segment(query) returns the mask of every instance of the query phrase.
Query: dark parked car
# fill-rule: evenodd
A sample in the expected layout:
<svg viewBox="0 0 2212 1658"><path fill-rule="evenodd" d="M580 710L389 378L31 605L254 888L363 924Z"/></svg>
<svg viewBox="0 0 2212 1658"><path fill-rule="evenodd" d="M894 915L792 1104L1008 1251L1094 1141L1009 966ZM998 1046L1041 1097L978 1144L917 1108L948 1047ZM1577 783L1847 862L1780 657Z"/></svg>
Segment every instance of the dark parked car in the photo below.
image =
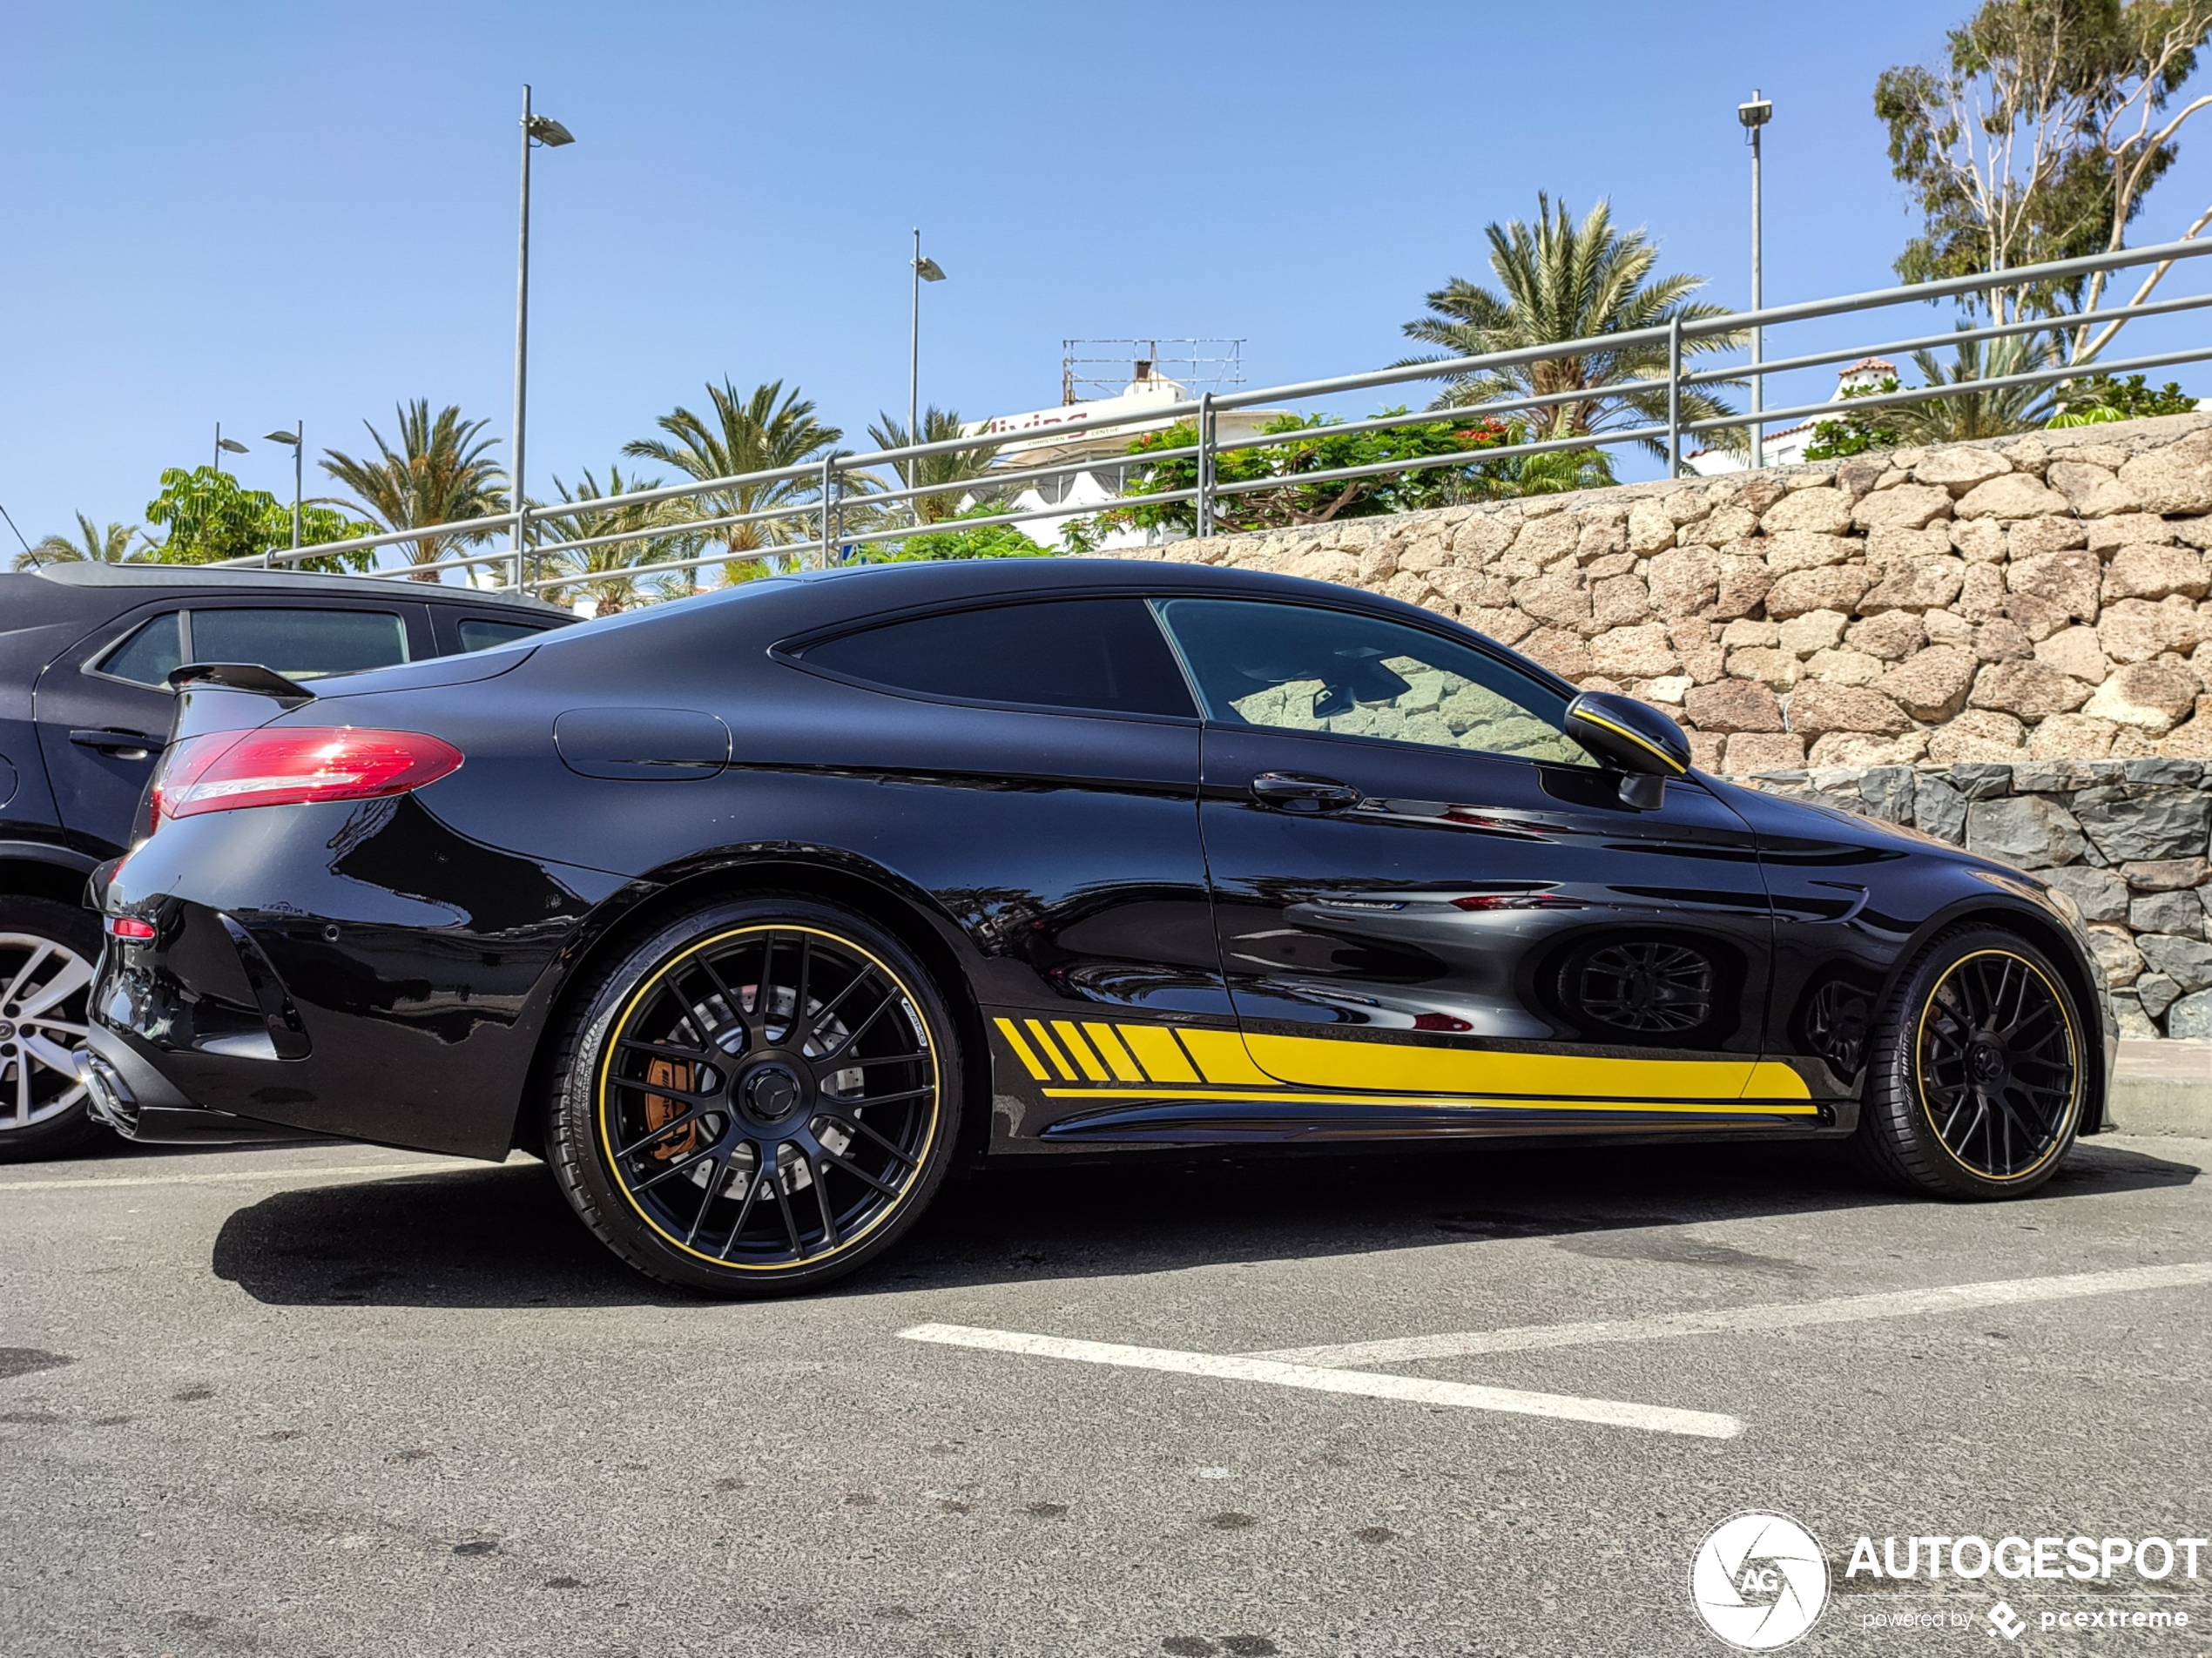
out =
<svg viewBox="0 0 2212 1658"><path fill-rule="evenodd" d="M819 1284L877 1255L914 1222L954 1160L1170 1146L1496 1136L1573 1140L1851 1138L1882 1168L1933 1193L1978 1199L2033 1190L2101 1116L2114 1027L2072 907L2039 880L1904 831L1759 794L1696 772L1674 723L1629 698L1588 694L1430 612L1352 590L1193 565L1006 560L786 577L463 657L294 687L259 670L212 669L188 691L157 788L161 826L104 885L110 948L95 991L89 1076L104 1113L144 1136L234 1136L260 1122L478 1157L543 1149L581 1217L624 1259L658 1277L733 1295Z"/></svg>
<svg viewBox="0 0 2212 1658"><path fill-rule="evenodd" d="M344 577L157 565L58 564L32 572L0 574L0 1160L60 1153L96 1129L74 1064L84 1041L84 995L99 946L98 918L82 907L86 873L127 847L156 759L167 740L175 699L165 678L178 666L201 657L260 663L300 679L477 650L576 619L547 605L448 589Z"/></svg>

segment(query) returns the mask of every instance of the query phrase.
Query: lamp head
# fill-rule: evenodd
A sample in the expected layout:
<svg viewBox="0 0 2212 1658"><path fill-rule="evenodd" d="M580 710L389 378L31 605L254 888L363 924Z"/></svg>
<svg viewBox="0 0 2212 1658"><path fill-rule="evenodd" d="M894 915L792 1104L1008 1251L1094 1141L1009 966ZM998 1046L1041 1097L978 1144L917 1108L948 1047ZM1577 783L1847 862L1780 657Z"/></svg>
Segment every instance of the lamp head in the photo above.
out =
<svg viewBox="0 0 2212 1658"><path fill-rule="evenodd" d="M1772 106L1755 88L1753 98L1738 105L1737 111L1740 123L1745 127L1755 131L1768 123L1771 117Z"/></svg>
<svg viewBox="0 0 2212 1658"><path fill-rule="evenodd" d="M946 273L934 259L925 256L915 260L915 269L921 280L930 282L935 282L946 280Z"/></svg>
<svg viewBox="0 0 2212 1658"><path fill-rule="evenodd" d="M246 445L226 437L218 440L218 446L220 450L232 453L241 454L248 452Z"/></svg>
<svg viewBox="0 0 2212 1658"><path fill-rule="evenodd" d="M279 430L264 434L264 440L295 447L301 441L299 433Z"/></svg>
<svg viewBox="0 0 2212 1658"><path fill-rule="evenodd" d="M543 115L533 115L528 119L527 129L529 138L548 147L560 147L574 142L573 135L559 122Z"/></svg>

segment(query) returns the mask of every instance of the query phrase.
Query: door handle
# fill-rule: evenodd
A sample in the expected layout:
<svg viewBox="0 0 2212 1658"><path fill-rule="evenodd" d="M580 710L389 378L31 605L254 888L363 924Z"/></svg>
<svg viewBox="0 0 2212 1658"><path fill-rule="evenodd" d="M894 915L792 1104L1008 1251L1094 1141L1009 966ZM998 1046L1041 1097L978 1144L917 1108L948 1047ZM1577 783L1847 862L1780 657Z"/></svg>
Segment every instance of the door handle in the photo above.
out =
<svg viewBox="0 0 2212 1658"><path fill-rule="evenodd" d="M166 749L166 740L146 734L123 731L78 729L70 731L69 737L71 744L123 757L142 758Z"/></svg>
<svg viewBox="0 0 2212 1658"><path fill-rule="evenodd" d="M1318 812L1339 811L1357 805L1363 797L1359 790L1337 779L1302 774L1265 772L1253 778L1250 785L1251 794L1260 804L1297 812Z"/></svg>

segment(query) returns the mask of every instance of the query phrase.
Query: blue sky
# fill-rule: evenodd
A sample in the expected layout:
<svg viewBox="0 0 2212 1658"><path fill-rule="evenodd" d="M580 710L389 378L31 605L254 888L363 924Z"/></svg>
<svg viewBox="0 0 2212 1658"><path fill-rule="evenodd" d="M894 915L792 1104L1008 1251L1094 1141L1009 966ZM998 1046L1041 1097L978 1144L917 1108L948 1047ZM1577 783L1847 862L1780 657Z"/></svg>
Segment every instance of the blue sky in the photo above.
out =
<svg viewBox="0 0 2212 1658"><path fill-rule="evenodd" d="M1521 8L1365 3L794 5L275 4L13 6L0 21L1 498L30 537L71 527L72 511L136 522L163 467L205 461L215 421L246 439L304 415L311 444L360 451L401 398L457 403L504 436L510 419L516 108L524 79L579 142L539 158L534 212L531 487L605 463L709 378L797 382L850 435L906 399L908 229L918 223L951 280L925 293L923 396L976 417L1055 402L1063 336L1241 335L1251 384L1349 372L1400 355L1399 326L1449 274L1481 278L1484 223L1531 213L1540 188L1581 208L1600 195L1662 240L1665 267L1705 273L1719 302L1746 300L1747 158L1733 108L1758 85L1777 104L1767 150L1768 302L1880 286L1912 222L1870 105L1882 67L1932 57L1966 5L1865 0L1844 12L1777 5L1556 3ZM2212 195L2212 125L2195 132L2134 233L2139 242L2175 235ZM277 446L257 441L234 470L283 495L291 468ZM1943 329L1951 313L1912 307L1839 340Z"/></svg>

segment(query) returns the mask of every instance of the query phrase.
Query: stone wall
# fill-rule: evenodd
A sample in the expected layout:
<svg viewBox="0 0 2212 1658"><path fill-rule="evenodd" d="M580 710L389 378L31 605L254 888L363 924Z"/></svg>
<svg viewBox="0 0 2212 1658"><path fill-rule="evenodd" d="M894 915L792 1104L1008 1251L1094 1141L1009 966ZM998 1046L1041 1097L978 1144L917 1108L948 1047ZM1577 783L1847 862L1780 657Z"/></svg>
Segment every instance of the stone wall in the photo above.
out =
<svg viewBox="0 0 2212 1658"><path fill-rule="evenodd" d="M2212 414L2185 414L1765 470L1169 543L1123 555L1262 569L1361 585L1456 617L1588 688L1624 691L1663 707L1685 726L1702 766L1737 774L1799 766L2212 756Z"/></svg>
<svg viewBox="0 0 2212 1658"><path fill-rule="evenodd" d="M2212 1037L2212 414L2191 414L1781 468L1184 542L1121 555L1260 569L1367 587L1460 619L1587 688L1627 691L1666 710L1683 725L1702 767L1919 829L2046 877L2075 899L2097 944L2126 1036Z"/></svg>
<svg viewBox="0 0 2212 1658"><path fill-rule="evenodd" d="M1774 772L1750 780L1764 790L1915 827L1953 844L2034 873L2072 896L2088 924L2125 1037L2212 1038L2212 765L2191 758L1959 764L1939 768L1895 765Z"/></svg>

